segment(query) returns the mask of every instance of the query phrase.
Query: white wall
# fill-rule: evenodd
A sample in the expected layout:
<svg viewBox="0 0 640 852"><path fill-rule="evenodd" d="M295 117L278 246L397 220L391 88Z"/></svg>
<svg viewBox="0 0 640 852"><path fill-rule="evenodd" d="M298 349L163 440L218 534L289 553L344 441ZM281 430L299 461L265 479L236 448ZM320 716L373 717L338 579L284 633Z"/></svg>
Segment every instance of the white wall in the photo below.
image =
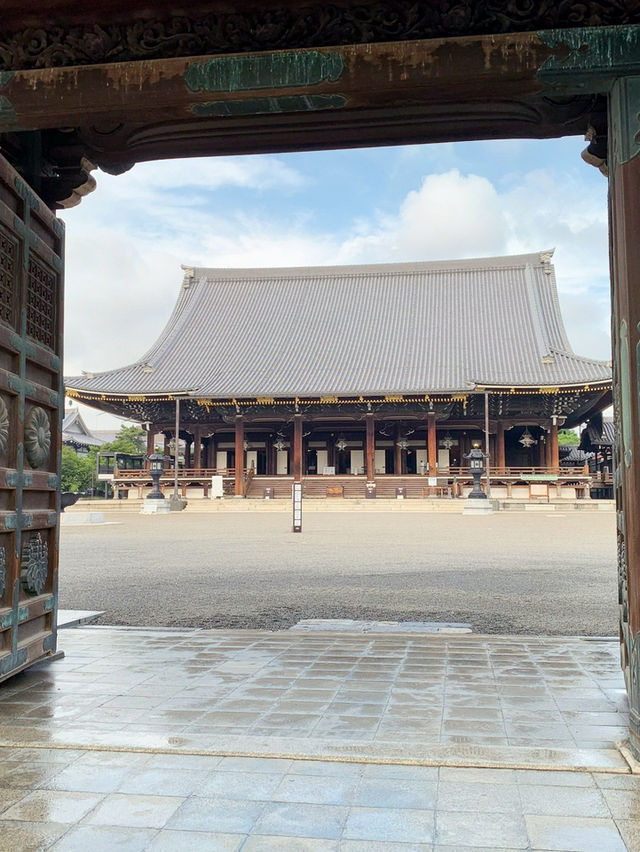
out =
<svg viewBox="0 0 640 852"><path fill-rule="evenodd" d="M352 449L350 452L350 470L351 474L360 474L364 466L364 450Z"/></svg>
<svg viewBox="0 0 640 852"><path fill-rule="evenodd" d="M288 449L277 450L277 456L276 473L279 475L284 475L288 474Z"/></svg>

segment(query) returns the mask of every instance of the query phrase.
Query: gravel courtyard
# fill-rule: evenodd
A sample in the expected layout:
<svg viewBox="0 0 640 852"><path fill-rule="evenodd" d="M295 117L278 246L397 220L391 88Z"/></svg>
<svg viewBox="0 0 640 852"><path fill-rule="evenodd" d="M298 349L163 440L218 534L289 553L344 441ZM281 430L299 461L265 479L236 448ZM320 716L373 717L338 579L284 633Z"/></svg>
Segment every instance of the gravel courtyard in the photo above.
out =
<svg viewBox="0 0 640 852"><path fill-rule="evenodd" d="M614 635L617 631L617 595L614 513L498 513L486 518L443 514L399 513L307 513L302 535L291 534L288 513L239 513L192 514L188 512L166 516L107 514L119 524L61 528L60 601L61 608L106 610L102 623L144 626L188 626L280 629L306 618L349 618L470 622L475 632L502 633Z"/></svg>

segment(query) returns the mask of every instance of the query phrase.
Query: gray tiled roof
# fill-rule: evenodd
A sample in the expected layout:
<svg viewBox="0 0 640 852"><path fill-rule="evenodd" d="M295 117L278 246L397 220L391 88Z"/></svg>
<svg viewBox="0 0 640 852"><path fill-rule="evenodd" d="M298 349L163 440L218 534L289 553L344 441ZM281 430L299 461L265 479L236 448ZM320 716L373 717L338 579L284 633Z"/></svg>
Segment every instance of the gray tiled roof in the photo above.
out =
<svg viewBox="0 0 640 852"><path fill-rule="evenodd" d="M62 428L62 443L72 444L89 447L92 446L100 446L103 442L89 431L78 409L74 408L67 411L64 418Z"/></svg>
<svg viewBox="0 0 640 852"><path fill-rule="evenodd" d="M520 256L439 262L281 269L187 269L174 312L155 345L136 363L103 373L66 379L69 387L82 391L143 394L190 392L198 396L215 398L449 392L462 391L478 386L553 386L611 380L610 364L574 355L569 345L561 318L550 252Z"/></svg>
<svg viewBox="0 0 640 852"><path fill-rule="evenodd" d="M611 419L603 418L601 414L592 417L583 433L584 439L581 444L585 443L589 446L613 446L615 442L615 425Z"/></svg>

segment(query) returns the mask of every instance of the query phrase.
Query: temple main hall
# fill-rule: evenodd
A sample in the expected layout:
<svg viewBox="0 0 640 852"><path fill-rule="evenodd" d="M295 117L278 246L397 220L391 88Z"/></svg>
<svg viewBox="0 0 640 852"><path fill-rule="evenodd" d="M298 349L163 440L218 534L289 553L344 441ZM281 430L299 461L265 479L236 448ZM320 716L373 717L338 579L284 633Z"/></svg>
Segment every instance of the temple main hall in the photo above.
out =
<svg viewBox="0 0 640 852"><path fill-rule="evenodd" d="M589 478L583 468L560 467L557 430L582 424L611 404L612 364L574 354L568 340L560 310L551 250L526 255L437 262L265 269L184 268L184 277L172 315L152 348L135 363L107 371L66 378L67 396L100 409L145 424L150 455L162 433L169 482L176 446L183 446L178 462L181 487L208 490L212 475L223 475L228 492L243 496L291 496L291 482L301 479L306 496L376 497L460 496L471 483L466 456L474 445L486 451L494 496L535 496L551 486L556 496L586 496ZM143 488L146 471L120 472L120 485Z"/></svg>

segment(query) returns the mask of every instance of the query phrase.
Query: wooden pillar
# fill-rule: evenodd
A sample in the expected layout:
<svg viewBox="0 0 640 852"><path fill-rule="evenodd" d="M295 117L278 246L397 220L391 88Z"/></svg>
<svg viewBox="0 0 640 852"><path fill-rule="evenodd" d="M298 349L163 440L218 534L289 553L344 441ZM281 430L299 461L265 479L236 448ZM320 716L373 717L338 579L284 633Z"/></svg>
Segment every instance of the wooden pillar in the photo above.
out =
<svg viewBox="0 0 640 852"><path fill-rule="evenodd" d="M366 415L366 436L365 459L365 472L367 481L373 482L375 478L375 427L374 416L371 412Z"/></svg>
<svg viewBox="0 0 640 852"><path fill-rule="evenodd" d="M547 461L548 467L555 469L559 468L559 456L558 433L558 427L556 419L554 417L549 432L549 445Z"/></svg>
<svg viewBox="0 0 640 852"><path fill-rule="evenodd" d="M437 444L436 421L435 414L428 414L427 418L428 426L427 454L428 458L428 470L429 476L435 476L437 472Z"/></svg>
<svg viewBox="0 0 640 852"><path fill-rule="evenodd" d="M292 462L294 480L297 482L301 481L302 477L302 419L301 415L297 414L294 417L293 448L293 464Z"/></svg>
<svg viewBox="0 0 640 852"><path fill-rule="evenodd" d="M149 470L150 466L149 456L154 453L154 443L155 433L150 425L147 433L146 444L146 469Z"/></svg>
<svg viewBox="0 0 640 852"><path fill-rule="evenodd" d="M327 447L327 465L335 468L336 464L336 458L335 437L330 436L327 442L326 449Z"/></svg>
<svg viewBox="0 0 640 852"><path fill-rule="evenodd" d="M185 462L184 466L186 470L187 469L192 467L192 454L191 450L192 446L192 440L186 439L185 442Z"/></svg>
<svg viewBox="0 0 640 852"><path fill-rule="evenodd" d="M244 459L245 455L244 446L244 421L242 415L236 415L235 422L235 483L234 492L236 496L244 496L244 470L245 466Z"/></svg>
<svg viewBox="0 0 640 852"><path fill-rule="evenodd" d="M170 467L170 460L169 462L170 454L170 439L168 434L164 431L164 443L163 450L165 459L164 462L164 467Z"/></svg>
<svg viewBox="0 0 640 852"><path fill-rule="evenodd" d="M402 468L403 452L398 443L400 439L400 426L396 425L394 432L394 475L401 475L403 472Z"/></svg>
<svg viewBox="0 0 640 852"><path fill-rule="evenodd" d="M614 460L614 490L617 504L618 566L621 657L630 703L630 744L636 760L640 759L640 657L637 652L640 622L640 414L637 387L640 365L640 293L638 287L640 272L640 149L637 138L640 109L640 76L616 79L609 94L608 149L612 299L613 386L614 418L617 425Z"/></svg>
<svg viewBox="0 0 640 852"><path fill-rule="evenodd" d="M506 468L505 437L505 432L504 423L500 419L497 423L496 440L496 460L495 464L497 468Z"/></svg>
<svg viewBox="0 0 640 852"><path fill-rule="evenodd" d="M202 466L202 431L200 427L195 427L194 432L194 446L193 467L199 470Z"/></svg>

